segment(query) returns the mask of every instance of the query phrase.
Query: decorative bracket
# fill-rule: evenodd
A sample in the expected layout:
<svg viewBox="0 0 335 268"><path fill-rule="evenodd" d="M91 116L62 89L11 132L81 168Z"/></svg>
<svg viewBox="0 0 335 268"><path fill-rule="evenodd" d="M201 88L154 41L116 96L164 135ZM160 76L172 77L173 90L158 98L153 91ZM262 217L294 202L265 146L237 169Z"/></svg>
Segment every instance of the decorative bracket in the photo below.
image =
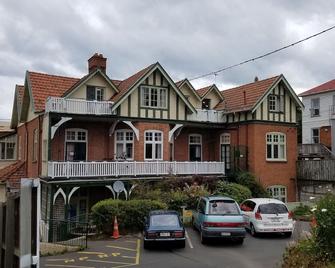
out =
<svg viewBox="0 0 335 268"><path fill-rule="evenodd" d="M115 130L117 123L118 125L119 120L116 120L116 122L115 120L109 129L109 136L112 136Z"/></svg>
<svg viewBox="0 0 335 268"><path fill-rule="evenodd" d="M131 121L123 121L123 123L124 123L130 127L134 132L138 142L139 140L139 130L133 125Z"/></svg>
<svg viewBox="0 0 335 268"><path fill-rule="evenodd" d="M64 204L66 204L66 195L62 188L59 188L56 192L53 198L53 205L54 205L57 198L60 193L63 197L64 199Z"/></svg>
<svg viewBox="0 0 335 268"><path fill-rule="evenodd" d="M51 138L52 140L57 130L61 125L70 120L72 120L72 117L61 117L61 120L51 127Z"/></svg>
<svg viewBox="0 0 335 268"><path fill-rule="evenodd" d="M169 132L169 140L170 144L172 142L172 138L175 132L179 129L178 135L176 136L178 136L180 132L182 127L183 127L183 124L176 124Z"/></svg>
<svg viewBox="0 0 335 268"><path fill-rule="evenodd" d="M75 191L79 189L81 187L73 187L68 196L68 204L70 204L70 201L72 196L75 192Z"/></svg>
<svg viewBox="0 0 335 268"><path fill-rule="evenodd" d="M112 193L113 195L113 199L115 199L115 191L113 189L112 185L105 185L105 187L109 189Z"/></svg>

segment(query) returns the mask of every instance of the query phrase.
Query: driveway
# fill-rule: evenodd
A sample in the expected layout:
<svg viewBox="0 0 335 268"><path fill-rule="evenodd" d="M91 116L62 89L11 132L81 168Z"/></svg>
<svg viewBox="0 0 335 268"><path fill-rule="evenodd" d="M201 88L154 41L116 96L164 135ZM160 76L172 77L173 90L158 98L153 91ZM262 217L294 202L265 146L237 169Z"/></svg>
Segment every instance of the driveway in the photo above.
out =
<svg viewBox="0 0 335 268"><path fill-rule="evenodd" d="M286 246L292 241L300 236L301 232L308 229L308 223L302 223L298 222L293 238L285 238L279 235L268 235L257 238L251 237L248 233L243 245L237 245L227 241L212 241L206 245L201 245L199 234L191 228L187 228L188 237L185 249L175 249L167 247L159 247L149 250L143 250L142 240L136 237L125 237L115 241L111 240L103 241L93 241L89 243L89 248L83 251L73 253L69 253L53 257L47 257L41 258L41 267L58 268L56 267L79 268L102 268L140 267L157 267L161 268L182 267L190 267L194 268L199 267L230 267L235 268L239 267L248 268L277 267L282 259L282 255Z"/></svg>

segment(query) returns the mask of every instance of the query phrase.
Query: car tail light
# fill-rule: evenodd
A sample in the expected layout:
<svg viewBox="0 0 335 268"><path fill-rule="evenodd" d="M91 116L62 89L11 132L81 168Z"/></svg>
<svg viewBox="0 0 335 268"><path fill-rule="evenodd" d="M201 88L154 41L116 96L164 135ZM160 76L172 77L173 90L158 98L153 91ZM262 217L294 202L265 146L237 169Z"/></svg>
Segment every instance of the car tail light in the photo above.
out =
<svg viewBox="0 0 335 268"><path fill-rule="evenodd" d="M258 212L256 212L255 215L256 220L262 220L261 214Z"/></svg>
<svg viewBox="0 0 335 268"><path fill-rule="evenodd" d="M291 211L289 211L288 215L288 219L292 219L293 217L293 212Z"/></svg>
<svg viewBox="0 0 335 268"><path fill-rule="evenodd" d="M203 225L205 227L245 227L245 222L228 222L224 223L222 222L204 222Z"/></svg>
<svg viewBox="0 0 335 268"><path fill-rule="evenodd" d="M174 237L179 238L184 237L184 232L182 231L176 231L173 233Z"/></svg>
<svg viewBox="0 0 335 268"><path fill-rule="evenodd" d="M153 238L157 237L157 233L155 232L147 232L147 237L149 238Z"/></svg>

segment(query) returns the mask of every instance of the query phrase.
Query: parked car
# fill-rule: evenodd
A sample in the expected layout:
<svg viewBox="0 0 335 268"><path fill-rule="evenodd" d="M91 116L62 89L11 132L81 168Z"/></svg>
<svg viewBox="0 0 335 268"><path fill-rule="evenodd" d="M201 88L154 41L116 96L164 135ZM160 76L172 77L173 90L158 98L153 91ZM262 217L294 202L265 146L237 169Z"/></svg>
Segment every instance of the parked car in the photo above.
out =
<svg viewBox="0 0 335 268"><path fill-rule="evenodd" d="M176 243L179 247L184 248L185 246L185 230L181 220L180 219L178 212L174 211L160 210L156 210L150 212L148 217L145 218L144 235L144 248L148 248L155 243L163 242Z"/></svg>
<svg viewBox="0 0 335 268"><path fill-rule="evenodd" d="M227 197L217 196L211 196L209 197L201 197L198 203L196 211L194 211L192 221L194 226L200 233L200 238L202 243L206 243L209 238L228 238L234 240L239 243L242 244L244 240L246 232L244 219L239 207L235 200Z"/></svg>
<svg viewBox="0 0 335 268"><path fill-rule="evenodd" d="M292 219L292 213L288 209L286 205L281 201L276 199L266 198L254 198L252 199L248 199L241 203L240 207L244 216L246 223L247 223L245 227L249 229L252 236L257 236L258 233L278 233L276 232L284 233L287 237L291 237L294 227L294 223Z"/></svg>

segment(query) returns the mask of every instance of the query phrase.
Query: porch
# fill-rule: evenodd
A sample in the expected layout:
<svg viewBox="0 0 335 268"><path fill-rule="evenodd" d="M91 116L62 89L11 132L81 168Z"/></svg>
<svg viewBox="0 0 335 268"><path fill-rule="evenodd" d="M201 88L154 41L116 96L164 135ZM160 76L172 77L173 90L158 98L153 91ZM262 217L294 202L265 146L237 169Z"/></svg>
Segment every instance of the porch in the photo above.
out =
<svg viewBox="0 0 335 268"><path fill-rule="evenodd" d="M55 178L69 178L76 177L74 178L91 177L116 177L129 176L133 177L140 176L157 176L180 175L225 175L225 167L224 162L179 162L175 161L171 162L167 161L148 161L144 162L130 161L111 161L91 162L83 161L79 162L61 161L48 161L48 177Z"/></svg>

